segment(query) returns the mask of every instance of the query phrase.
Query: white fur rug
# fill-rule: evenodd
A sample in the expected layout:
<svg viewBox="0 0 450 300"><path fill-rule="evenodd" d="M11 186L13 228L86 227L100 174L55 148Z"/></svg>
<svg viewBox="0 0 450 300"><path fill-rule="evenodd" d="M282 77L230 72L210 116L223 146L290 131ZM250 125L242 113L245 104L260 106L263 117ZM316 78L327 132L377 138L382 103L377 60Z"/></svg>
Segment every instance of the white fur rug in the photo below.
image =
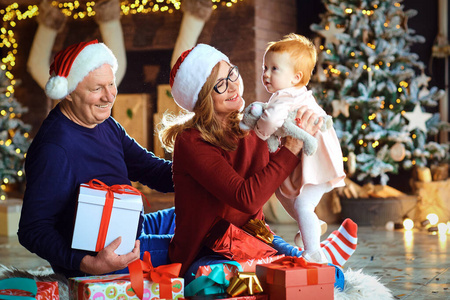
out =
<svg viewBox="0 0 450 300"><path fill-rule="evenodd" d="M349 269L344 272L345 280L345 285L343 291L336 289L335 288L334 295L335 300L391 300L394 298L389 289L379 282L378 278L363 273L362 270L354 271ZM0 279L11 277L23 277L34 278L38 281L59 281L60 300L69 299L68 292L67 280L54 274L50 268L41 268L36 270L24 271L6 267L0 264Z"/></svg>
<svg viewBox="0 0 450 300"><path fill-rule="evenodd" d="M336 300L359 300L363 299L370 300L390 300L394 298L390 290L380 283L378 278L370 275L365 274L360 270L354 271L349 269L344 272L345 283L343 291L336 289L334 295Z"/></svg>

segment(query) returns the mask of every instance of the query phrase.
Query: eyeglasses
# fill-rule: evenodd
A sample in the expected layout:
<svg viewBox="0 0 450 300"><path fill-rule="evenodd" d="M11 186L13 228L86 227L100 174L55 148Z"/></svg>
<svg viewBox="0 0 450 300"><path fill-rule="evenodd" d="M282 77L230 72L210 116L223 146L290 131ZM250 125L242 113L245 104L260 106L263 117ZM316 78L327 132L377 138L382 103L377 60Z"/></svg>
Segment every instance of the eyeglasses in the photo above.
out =
<svg viewBox="0 0 450 300"><path fill-rule="evenodd" d="M222 94L227 90L228 86L228 80L232 81L230 82L235 82L239 77L239 71L237 66L233 66L230 70L227 77L226 78L222 78L218 81L214 87L214 91L219 94Z"/></svg>

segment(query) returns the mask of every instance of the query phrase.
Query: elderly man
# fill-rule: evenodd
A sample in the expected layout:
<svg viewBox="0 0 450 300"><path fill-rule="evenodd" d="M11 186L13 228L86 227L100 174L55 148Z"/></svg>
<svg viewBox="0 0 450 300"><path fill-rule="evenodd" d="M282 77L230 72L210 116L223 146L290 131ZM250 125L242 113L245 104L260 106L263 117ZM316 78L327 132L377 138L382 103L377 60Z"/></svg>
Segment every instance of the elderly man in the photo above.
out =
<svg viewBox="0 0 450 300"><path fill-rule="evenodd" d="M49 261L55 273L62 273L68 277L123 272L129 263L139 258L144 251L150 251L154 265L168 263L167 249L174 230L174 209L169 209L146 215L142 213L134 249L130 253L118 256L113 252L121 243L120 237L97 253L71 249L71 244L79 185L96 178L108 185L129 184L133 181L138 181L160 192L173 192L171 162L159 158L139 145L136 141L129 136L121 125L111 117L111 110L117 94L115 75L117 68L117 60L109 48L95 40L72 45L57 54L50 68L50 78L47 83L45 91L48 97L60 101L45 119L28 152L25 165L27 183L18 233L20 243L30 251Z"/></svg>

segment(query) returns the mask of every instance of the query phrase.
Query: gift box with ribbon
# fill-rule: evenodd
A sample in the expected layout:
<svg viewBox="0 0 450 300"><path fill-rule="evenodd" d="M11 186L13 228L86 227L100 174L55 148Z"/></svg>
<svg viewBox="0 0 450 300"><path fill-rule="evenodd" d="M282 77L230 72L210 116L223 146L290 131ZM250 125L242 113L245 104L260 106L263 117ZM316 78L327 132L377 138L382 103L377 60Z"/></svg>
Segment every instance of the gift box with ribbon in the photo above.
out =
<svg viewBox="0 0 450 300"><path fill-rule="evenodd" d="M272 247L261 239L254 236L224 219L219 219L213 226L205 239L205 245L215 252L233 260L245 260L266 257L275 255L278 252Z"/></svg>
<svg viewBox="0 0 450 300"><path fill-rule="evenodd" d="M143 288L143 297L139 298L132 287L130 280L121 275L106 275L102 276L78 277L69 279L70 291L70 300L119 299L140 299L144 300L157 299L178 299L184 297L184 278L175 278L171 279L170 289L171 298L160 297L161 293L160 284L144 279Z"/></svg>
<svg viewBox="0 0 450 300"><path fill-rule="evenodd" d="M86 300L109 299L139 299L143 300L158 299L180 299L184 297L184 279L178 277L181 268L181 264L172 264L153 267L151 263L150 252L145 252L142 260L137 260L127 265L131 274L121 275L114 275L94 276L69 278L70 294L70 299Z"/></svg>
<svg viewBox="0 0 450 300"><path fill-rule="evenodd" d="M0 299L19 299L54 300L59 300L59 293L58 282L36 282L35 280L28 278L8 278L0 280Z"/></svg>
<svg viewBox="0 0 450 300"><path fill-rule="evenodd" d="M303 258L299 257L284 257L269 264L256 265L256 274L261 282L264 293L269 295L269 299L290 300L298 299L321 300L334 299L335 267L324 264L310 263Z"/></svg>
<svg viewBox="0 0 450 300"><path fill-rule="evenodd" d="M252 296L260 293L263 291L259 280L254 272L244 272L242 266L237 262L232 261L225 263L219 263L199 268L200 272L192 282L186 286L185 293L186 297L199 296L212 296L219 295L225 292L231 297L244 296ZM207 273L201 274L204 270Z"/></svg>
<svg viewBox="0 0 450 300"><path fill-rule="evenodd" d="M226 293L222 293L222 294L211 295L207 296L194 296L185 298L179 300L213 300L211 299L218 300L269 300L268 295L264 294L259 294L248 296L241 296L231 297L227 294Z"/></svg>
<svg viewBox="0 0 450 300"><path fill-rule="evenodd" d="M143 207L142 196L141 192L129 185L117 185L109 186L98 180L94 179L87 183L80 186L74 232L72 242L72 248L98 252L118 237L122 237L121 243L115 251L116 254L121 255L131 252L133 250L137 236L137 231L140 214Z"/></svg>
<svg viewBox="0 0 450 300"><path fill-rule="evenodd" d="M256 272L256 265L261 264L268 264L274 261L284 257L286 255L277 255L268 257L263 258L234 261L239 264L243 272ZM225 279L229 280L238 273L239 269L235 264L228 264L221 264L223 267L223 271L225 274ZM211 265L206 265L199 267L195 276L196 278L202 276L208 276L212 270Z"/></svg>

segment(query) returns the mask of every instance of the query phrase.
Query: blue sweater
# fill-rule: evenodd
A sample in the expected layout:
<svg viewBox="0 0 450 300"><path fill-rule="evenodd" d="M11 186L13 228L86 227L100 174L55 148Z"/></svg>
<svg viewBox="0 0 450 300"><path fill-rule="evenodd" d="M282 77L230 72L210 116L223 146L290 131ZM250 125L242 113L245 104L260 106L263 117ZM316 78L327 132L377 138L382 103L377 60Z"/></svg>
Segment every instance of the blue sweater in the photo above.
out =
<svg viewBox="0 0 450 300"><path fill-rule="evenodd" d="M55 272L62 273L69 277L85 275L79 270L82 258L88 254L94 254L84 251L71 249L71 244L79 185L95 178L108 185L121 184L131 184L130 180L140 182L160 192L173 192L171 162L159 158L143 148L127 134L123 127L111 117L92 129L80 126L71 121L62 114L58 105L50 113L43 123L29 149L25 164L25 172L27 181L18 233L20 243L30 251L49 261Z"/></svg>

